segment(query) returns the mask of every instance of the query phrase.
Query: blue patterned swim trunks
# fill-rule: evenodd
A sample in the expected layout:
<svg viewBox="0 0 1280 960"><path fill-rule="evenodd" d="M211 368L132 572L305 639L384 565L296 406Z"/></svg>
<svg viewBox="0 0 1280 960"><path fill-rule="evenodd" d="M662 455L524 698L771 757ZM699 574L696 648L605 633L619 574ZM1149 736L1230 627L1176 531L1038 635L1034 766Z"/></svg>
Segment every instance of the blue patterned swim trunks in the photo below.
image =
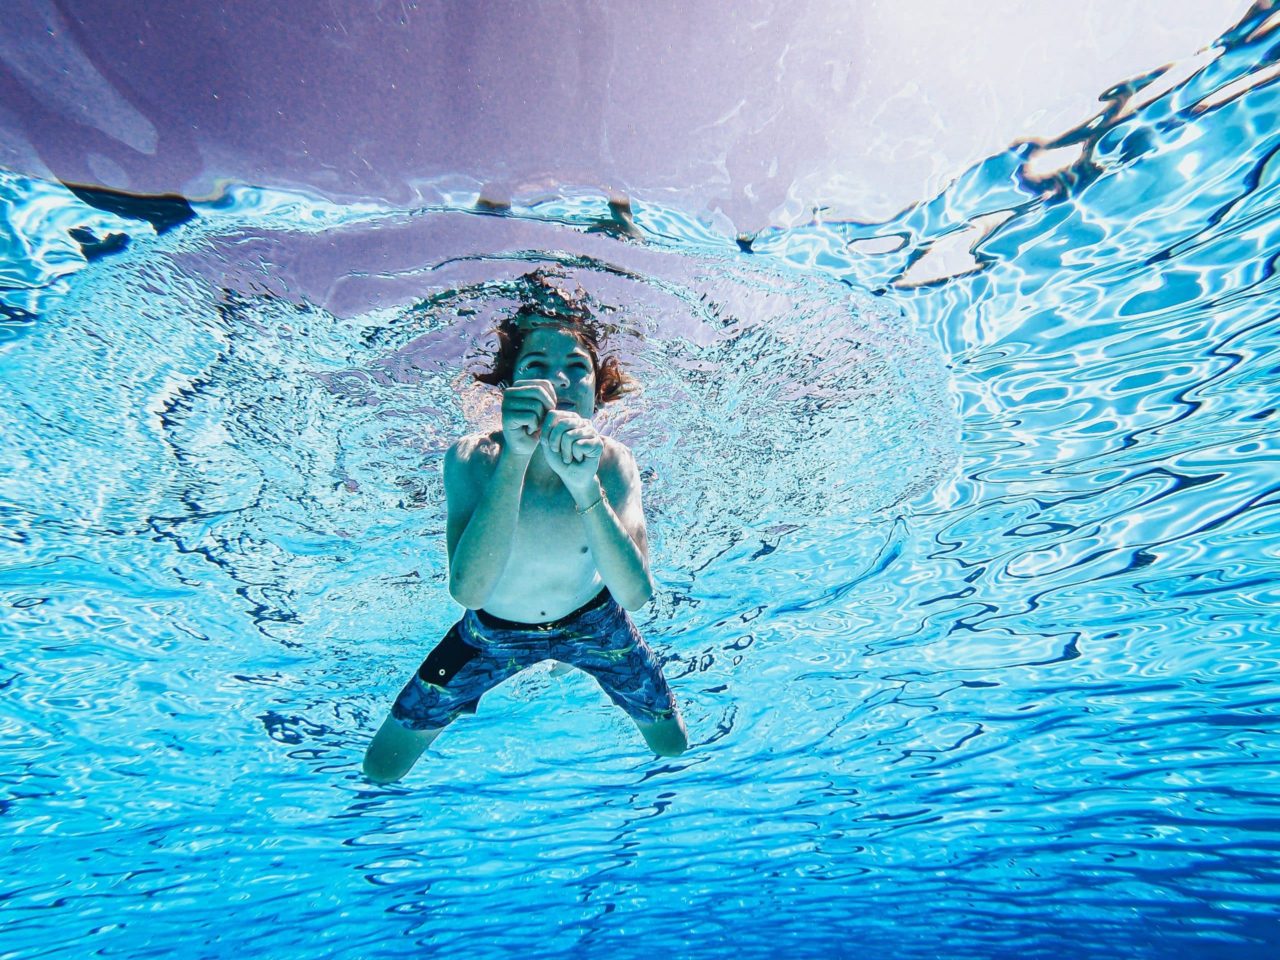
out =
<svg viewBox="0 0 1280 960"><path fill-rule="evenodd" d="M629 616L605 588L589 603L560 619L544 624L527 624L504 620L480 610L468 610L426 658L399 694L391 709L391 716L404 727L415 730L442 728L464 713L474 713L481 696L516 673L543 660L554 659L571 665L593 676L608 696L637 722L650 723L673 717L676 703L652 649L643 641Z"/></svg>

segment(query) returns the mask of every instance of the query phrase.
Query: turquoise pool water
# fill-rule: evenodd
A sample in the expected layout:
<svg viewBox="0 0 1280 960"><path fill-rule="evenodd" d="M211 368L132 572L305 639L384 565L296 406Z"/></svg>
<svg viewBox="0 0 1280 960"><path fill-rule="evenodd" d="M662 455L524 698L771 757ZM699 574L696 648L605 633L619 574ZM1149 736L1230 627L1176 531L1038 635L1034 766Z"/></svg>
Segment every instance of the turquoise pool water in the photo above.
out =
<svg viewBox="0 0 1280 960"><path fill-rule="evenodd" d="M990 157L935 198L882 225L824 222L737 239L679 210L636 200L637 241L602 231L603 199L567 196L480 216L465 182L418 210L349 206L242 186L157 223L88 206L62 186L0 173L3 423L3 812L5 855L0 957L395 957L426 951L474 956L744 957L1266 957L1280 936L1279 438L1280 344L1277 32L1259 16L1225 37L1199 72L1168 89L1113 90L1112 109L1049 157L1027 144ZM512 304L521 273L548 264L583 286L618 329L617 348L646 386L601 421L634 449L642 467L659 597L636 621L665 661L694 745L678 760L656 759L588 677L536 668L494 691L395 787L372 786L359 761L392 696L458 612L445 590L439 460L451 438L492 418L493 397L466 382L493 317Z"/></svg>

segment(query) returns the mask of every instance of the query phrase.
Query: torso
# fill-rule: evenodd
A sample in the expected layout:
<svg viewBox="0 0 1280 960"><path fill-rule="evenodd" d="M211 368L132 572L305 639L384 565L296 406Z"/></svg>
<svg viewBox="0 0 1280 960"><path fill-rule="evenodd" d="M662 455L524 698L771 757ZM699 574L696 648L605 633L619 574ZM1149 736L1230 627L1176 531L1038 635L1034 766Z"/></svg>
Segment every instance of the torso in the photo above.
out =
<svg viewBox="0 0 1280 960"><path fill-rule="evenodd" d="M538 623L557 619L581 607L598 594L604 585L589 549L582 522L578 516L572 496L546 464L538 462L543 455L540 449L535 453L526 472L519 515L507 566L482 609L502 619L526 623ZM479 440L470 459L475 483L481 488L488 483L501 448L499 432ZM611 501L619 497L616 441L607 441L598 475Z"/></svg>

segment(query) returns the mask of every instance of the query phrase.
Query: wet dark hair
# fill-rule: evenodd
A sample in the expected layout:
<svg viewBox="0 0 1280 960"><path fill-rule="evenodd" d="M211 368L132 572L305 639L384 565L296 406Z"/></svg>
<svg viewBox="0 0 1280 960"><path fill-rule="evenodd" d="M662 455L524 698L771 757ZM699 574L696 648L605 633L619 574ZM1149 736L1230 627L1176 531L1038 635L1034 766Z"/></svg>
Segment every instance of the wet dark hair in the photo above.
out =
<svg viewBox="0 0 1280 960"><path fill-rule="evenodd" d="M511 385L515 366L526 336L534 329L556 329L573 336L589 355L595 376L595 403L597 408L635 389L638 383L624 371L615 356L601 357L604 335L585 303L585 296L579 287L575 293L567 293L552 282L559 276L539 269L521 279L528 284L528 292L521 297L526 300L512 316L503 318L494 330L498 343L490 370L473 374L478 382L500 387Z"/></svg>

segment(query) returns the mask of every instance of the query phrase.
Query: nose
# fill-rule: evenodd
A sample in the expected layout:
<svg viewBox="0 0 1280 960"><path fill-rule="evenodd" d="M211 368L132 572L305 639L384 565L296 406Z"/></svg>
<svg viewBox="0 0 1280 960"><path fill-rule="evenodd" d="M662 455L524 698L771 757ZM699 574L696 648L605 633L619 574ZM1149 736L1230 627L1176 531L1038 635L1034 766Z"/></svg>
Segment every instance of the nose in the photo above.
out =
<svg viewBox="0 0 1280 960"><path fill-rule="evenodd" d="M570 380L566 371L561 370L556 372L554 377L554 381L557 386L569 386Z"/></svg>

